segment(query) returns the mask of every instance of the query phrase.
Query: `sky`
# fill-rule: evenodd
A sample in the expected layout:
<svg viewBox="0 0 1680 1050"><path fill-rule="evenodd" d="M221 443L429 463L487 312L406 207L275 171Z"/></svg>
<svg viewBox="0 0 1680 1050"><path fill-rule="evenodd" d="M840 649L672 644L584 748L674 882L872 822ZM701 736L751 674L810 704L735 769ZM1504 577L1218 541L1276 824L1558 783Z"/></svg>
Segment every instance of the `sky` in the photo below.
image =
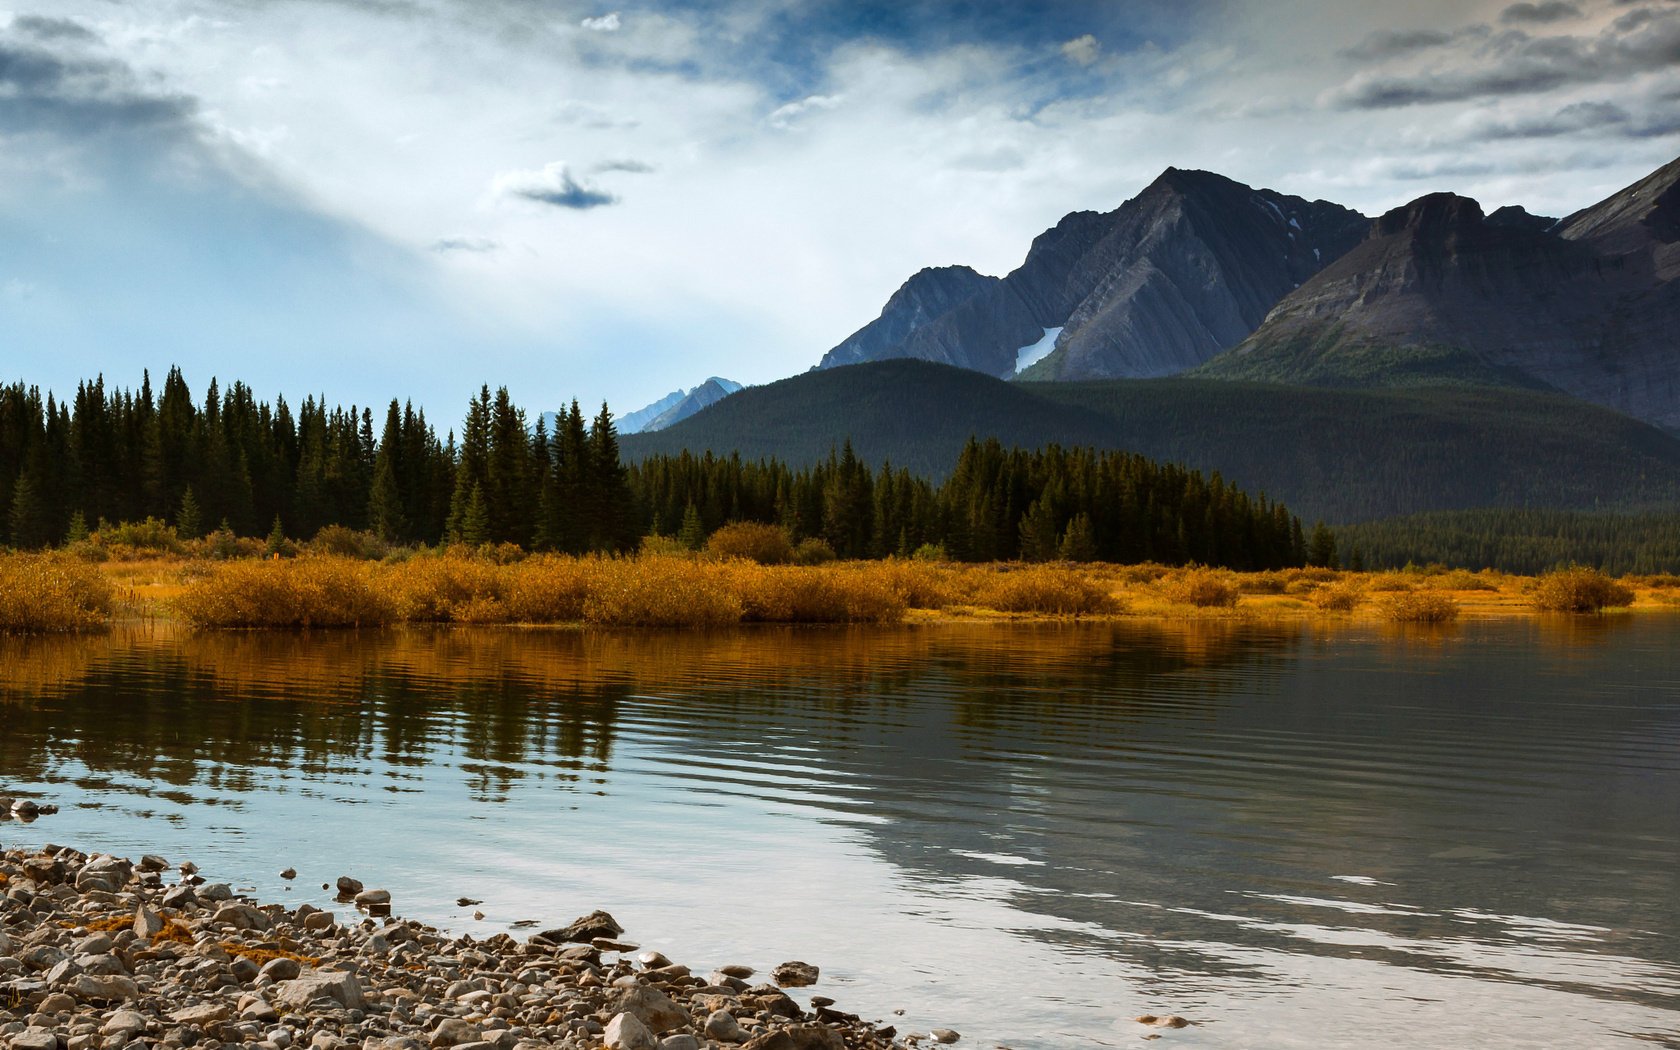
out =
<svg viewBox="0 0 1680 1050"><path fill-rule="evenodd" d="M756 384L799 373L876 314L895 288L921 267L962 263L999 276L1020 263L1032 238L1071 210L1113 210L1169 166L1206 168L1254 185L1378 212L1441 189L1559 216L1599 200L1680 154L1680 2L1673 0L1400 1L1376 4L1328 0L1095 0L1017 4L960 0L723 0L578 3L537 0L127 0L0 0L0 377L65 392L97 373L119 387L179 364L197 393L213 375L296 401L313 392L349 405L410 398L436 418L457 419L478 384L503 385L533 411L577 398L627 411L714 374Z"/></svg>

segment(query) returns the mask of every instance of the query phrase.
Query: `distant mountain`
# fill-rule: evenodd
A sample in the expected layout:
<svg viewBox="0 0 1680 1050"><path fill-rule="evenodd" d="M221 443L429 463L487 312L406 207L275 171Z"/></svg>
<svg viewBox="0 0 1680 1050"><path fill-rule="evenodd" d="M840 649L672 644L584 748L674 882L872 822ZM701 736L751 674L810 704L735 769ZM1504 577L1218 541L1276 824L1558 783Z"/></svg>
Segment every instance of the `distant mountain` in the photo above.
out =
<svg viewBox="0 0 1680 1050"><path fill-rule="evenodd" d="M1358 242L1370 222L1359 213L1334 205L1251 188L1209 172L1169 169L1139 195L1110 213L1075 212L1035 239L1022 265L1002 279L983 276L963 266L925 270L911 278L888 302L880 317L828 352L819 368L898 358L926 359L1010 378L1026 365L1032 378L1071 379L1167 375L1198 365L1249 335L1279 299Z"/></svg>
<svg viewBox="0 0 1680 1050"><path fill-rule="evenodd" d="M1324 385L1394 385L1448 381L1543 386L1622 411L1674 431L1680 428L1680 162L1676 161L1633 186L1552 226L1484 216L1477 202L1448 193L1427 196L1381 216L1361 243L1282 300L1252 337L1199 370L1202 375Z"/></svg>
<svg viewBox="0 0 1680 1050"><path fill-rule="evenodd" d="M689 390L677 390L642 408L618 417L617 424L620 435L660 430L689 417L729 395L742 389L742 385L731 380L711 376L703 383Z"/></svg>
<svg viewBox="0 0 1680 1050"><path fill-rule="evenodd" d="M846 439L871 464L885 459L932 477L946 473L969 436L996 437L1006 444L1037 448L1048 443L1124 449L1214 472L1252 492L1264 491L1305 516L1350 522L1425 511L1495 506L1583 508L1680 506L1680 440L1646 424L1556 393L1529 389L1471 386L1423 389L1334 389L1185 378L1067 383L1005 382L964 370L905 359L809 373L743 392L668 429L624 438L623 451L631 459L686 450L778 458L798 465L816 462Z"/></svg>

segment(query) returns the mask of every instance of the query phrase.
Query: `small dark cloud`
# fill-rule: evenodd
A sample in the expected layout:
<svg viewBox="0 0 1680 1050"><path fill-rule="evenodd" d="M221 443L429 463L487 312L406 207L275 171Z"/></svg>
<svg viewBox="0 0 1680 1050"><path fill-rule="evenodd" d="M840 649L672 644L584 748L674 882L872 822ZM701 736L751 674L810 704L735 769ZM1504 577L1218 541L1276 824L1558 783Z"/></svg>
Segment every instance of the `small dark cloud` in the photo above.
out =
<svg viewBox="0 0 1680 1050"><path fill-rule="evenodd" d="M501 247L499 242L485 238L445 238L435 241L431 246L431 250L440 253L466 252L471 253L488 253L498 251Z"/></svg>
<svg viewBox="0 0 1680 1050"><path fill-rule="evenodd" d="M1552 114L1493 124L1483 129L1478 137L1492 139L1520 139L1547 138L1594 130L1611 130L1625 127L1632 123L1632 115L1623 107L1615 103L1598 101L1574 103L1563 107Z"/></svg>
<svg viewBox="0 0 1680 1050"><path fill-rule="evenodd" d="M649 174L657 170L653 165L634 159L615 159L601 162L593 166L592 170L596 173L612 173Z"/></svg>
<svg viewBox="0 0 1680 1050"><path fill-rule="evenodd" d="M1519 2L1504 9L1499 16L1500 21L1506 24L1548 24L1580 18L1583 13L1576 5L1565 0L1540 0L1540 2Z"/></svg>
<svg viewBox="0 0 1680 1050"><path fill-rule="evenodd" d="M22 15L12 19L11 28L14 32L44 41L94 41L99 39L98 35L81 23L68 19L35 15Z"/></svg>
<svg viewBox="0 0 1680 1050"><path fill-rule="evenodd" d="M494 181L494 188L502 194L552 206L574 210L586 210L619 203L618 197L577 180L563 162L553 162L536 171L514 171L501 174Z"/></svg>
<svg viewBox="0 0 1680 1050"><path fill-rule="evenodd" d="M1341 52L1344 56L1363 61L1378 61L1442 47L1454 41L1454 35L1448 32L1432 30L1406 31L1385 31L1374 32L1358 44Z"/></svg>

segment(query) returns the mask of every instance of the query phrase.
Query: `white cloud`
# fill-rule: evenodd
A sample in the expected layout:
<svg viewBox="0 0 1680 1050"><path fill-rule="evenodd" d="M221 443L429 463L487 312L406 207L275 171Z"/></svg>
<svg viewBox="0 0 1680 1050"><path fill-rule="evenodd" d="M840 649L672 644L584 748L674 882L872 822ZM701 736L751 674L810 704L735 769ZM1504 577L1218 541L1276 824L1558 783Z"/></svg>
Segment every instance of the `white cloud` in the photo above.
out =
<svg viewBox="0 0 1680 1050"><path fill-rule="evenodd" d="M833 109L843 103L843 97L838 95L812 95L780 106L768 115L767 120L773 127L786 129L791 126L797 118L809 112Z"/></svg>
<svg viewBox="0 0 1680 1050"><path fill-rule="evenodd" d="M1088 33L1062 43L1060 52L1071 61L1080 66L1089 66L1096 62L1101 53L1101 44L1094 35Z"/></svg>
<svg viewBox="0 0 1680 1050"><path fill-rule="evenodd" d="M602 16L594 17L587 17L581 20L580 24L582 28L597 32L614 32L620 29L622 25L620 13L615 11Z"/></svg>

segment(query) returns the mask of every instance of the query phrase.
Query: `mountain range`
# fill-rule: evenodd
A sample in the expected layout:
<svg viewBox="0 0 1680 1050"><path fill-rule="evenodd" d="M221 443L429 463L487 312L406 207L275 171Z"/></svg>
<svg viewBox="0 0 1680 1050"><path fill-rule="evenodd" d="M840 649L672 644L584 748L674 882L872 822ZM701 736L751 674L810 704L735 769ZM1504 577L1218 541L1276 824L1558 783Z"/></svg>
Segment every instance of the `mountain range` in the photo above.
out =
<svg viewBox="0 0 1680 1050"><path fill-rule="evenodd" d="M1034 239L1021 266L998 278L959 265L925 269L904 282L875 319L832 348L812 372L730 396L667 428L626 439L629 455L702 449L810 463L849 438L862 456L938 476L971 434L1029 447L1051 442L1122 448L1208 470L1337 522L1476 507L1674 508L1680 500L1680 169L1680 159L1595 205L1559 219L1508 206L1486 214L1476 200L1450 193L1430 194L1373 219L1335 204L1253 189L1217 174L1171 169L1113 212L1074 212Z"/></svg>
<svg viewBox="0 0 1680 1050"><path fill-rule="evenodd" d="M910 357L973 369L996 377L1062 381L1196 374L1321 386L1382 386L1465 381L1550 389L1622 411L1670 429L1680 429L1680 281L1680 165L1679 159L1606 200L1559 221L1509 206L1488 215L1469 197L1430 194L1372 220L1351 209L1246 186L1214 173L1170 169L1114 212L1074 212L1034 240L1021 266L1000 279L957 266L921 270L892 296L879 316L825 354L819 368Z"/></svg>
<svg viewBox="0 0 1680 1050"><path fill-rule="evenodd" d="M625 414L617 419L617 429L622 435L662 430L695 414L705 408L742 389L742 384L715 376L688 390L678 389L640 409Z"/></svg>

